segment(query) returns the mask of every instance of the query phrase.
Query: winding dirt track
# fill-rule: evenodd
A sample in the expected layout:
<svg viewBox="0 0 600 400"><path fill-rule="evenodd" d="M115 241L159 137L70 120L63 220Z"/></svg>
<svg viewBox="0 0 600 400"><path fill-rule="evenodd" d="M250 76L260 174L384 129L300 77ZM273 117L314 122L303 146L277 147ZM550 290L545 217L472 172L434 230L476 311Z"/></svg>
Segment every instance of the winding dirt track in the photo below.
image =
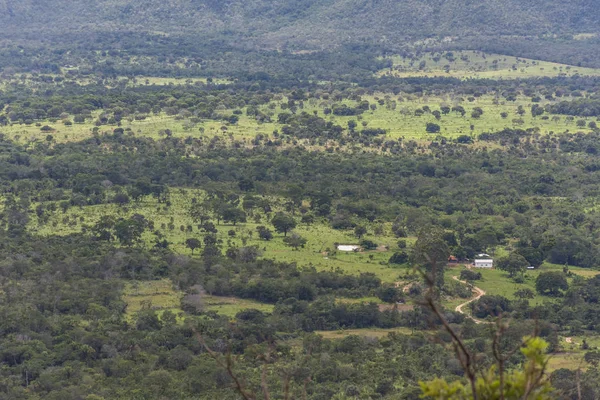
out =
<svg viewBox="0 0 600 400"><path fill-rule="evenodd" d="M466 302L459 305L455 308L455 311L460 313L473 320L477 324L486 323L486 322L475 318L469 314L467 314L463 311L463 307L479 299L487 293L480 288L473 286L473 290L477 295ZM462 281L456 276L451 277L457 281L468 285L467 281Z"/></svg>

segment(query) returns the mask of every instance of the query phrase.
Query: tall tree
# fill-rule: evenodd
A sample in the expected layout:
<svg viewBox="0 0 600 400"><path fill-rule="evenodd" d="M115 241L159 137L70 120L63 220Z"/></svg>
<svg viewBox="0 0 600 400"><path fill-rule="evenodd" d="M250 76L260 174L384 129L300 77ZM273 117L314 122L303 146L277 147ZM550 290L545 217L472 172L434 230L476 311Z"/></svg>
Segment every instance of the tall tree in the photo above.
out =
<svg viewBox="0 0 600 400"><path fill-rule="evenodd" d="M187 238L185 244L186 242L186 247L190 249L193 255L195 249L200 248L201 246L201 241L195 238Z"/></svg>
<svg viewBox="0 0 600 400"><path fill-rule="evenodd" d="M440 289L444 284L444 271L450 255L450 251L444 238L444 230L438 227L429 226L424 228L419 232L418 237L413 250L413 263L418 267L422 268L428 274L430 279L435 282L436 286Z"/></svg>
<svg viewBox="0 0 600 400"><path fill-rule="evenodd" d="M282 233L286 236L288 232L296 227L296 223L293 217L287 214L279 212L273 216L271 222L277 232Z"/></svg>
<svg viewBox="0 0 600 400"><path fill-rule="evenodd" d="M520 254L515 252L511 252L508 256L498 259L496 266L499 269L508 272L510 277L514 277L524 272L529 264L527 260Z"/></svg>

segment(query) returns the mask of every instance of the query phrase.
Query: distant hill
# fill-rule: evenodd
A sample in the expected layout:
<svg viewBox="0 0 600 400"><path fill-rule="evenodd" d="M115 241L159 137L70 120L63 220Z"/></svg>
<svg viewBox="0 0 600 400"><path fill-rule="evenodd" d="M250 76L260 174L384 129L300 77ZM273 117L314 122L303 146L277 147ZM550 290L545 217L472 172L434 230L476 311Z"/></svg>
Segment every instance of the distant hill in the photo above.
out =
<svg viewBox="0 0 600 400"><path fill-rule="evenodd" d="M0 0L0 33L16 37L43 32L110 32L127 31L172 34L223 34L268 48L292 47L310 49L326 48L346 42L372 41L385 43L406 39L412 40L434 36L515 36L556 35L599 32L600 18L597 0L359 0L96 0Z"/></svg>

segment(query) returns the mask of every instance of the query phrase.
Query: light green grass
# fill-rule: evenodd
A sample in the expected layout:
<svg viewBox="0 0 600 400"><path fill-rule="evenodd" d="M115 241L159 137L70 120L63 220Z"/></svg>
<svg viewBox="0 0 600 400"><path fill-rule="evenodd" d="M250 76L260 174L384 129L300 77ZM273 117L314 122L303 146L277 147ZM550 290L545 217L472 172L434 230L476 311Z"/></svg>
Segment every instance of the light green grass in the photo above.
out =
<svg viewBox="0 0 600 400"><path fill-rule="evenodd" d="M577 353L566 352L564 353L551 354L548 360L547 371L550 373L556 370L563 368L571 370L576 370L580 368L585 369L589 366L583 359L583 354Z"/></svg>
<svg viewBox="0 0 600 400"><path fill-rule="evenodd" d="M181 300L184 294L180 291L174 289L171 281L167 279L157 281L142 281L126 282L124 291L123 298L127 305L126 316L128 320L133 320L137 312L145 308L156 310L159 316L166 310L173 312L177 317L178 322L182 322L184 314L180 307ZM233 317L239 312L248 309L257 309L266 313L271 313L273 309L273 305L261 303L256 301L231 297L224 297L207 295L203 295L202 299L206 311L214 311L222 315Z"/></svg>
<svg viewBox="0 0 600 400"><path fill-rule="evenodd" d="M448 52L438 53L427 53L414 60L397 56L388 57L393 63L393 67L378 72L378 76L389 75L399 77L451 77L463 79L510 79L525 78L571 76L577 75L594 76L600 76L600 69L579 67L556 63L495 54L487 54L477 51L451 51L455 59L444 57Z"/></svg>
<svg viewBox="0 0 600 400"><path fill-rule="evenodd" d="M506 272L496 269L473 269L482 274L482 280L476 281L473 284L485 291L487 295L500 295L512 300L516 300L514 293L518 290L527 288L532 290L536 294L534 298L529 300L531 305L536 305L555 300L552 297L538 295L535 289L536 278L541 273L551 271L562 271L563 266L549 263L544 263L539 269L533 270L528 270L525 274L525 281L522 283L516 283L510 278ZM600 273L599 271L591 270L578 267L570 266L569 269L572 273L586 277L594 276ZM458 277L462 268L458 267L446 269L445 278L449 282L454 275ZM445 306L453 308L467 300L463 299L452 299L444 303Z"/></svg>
<svg viewBox="0 0 600 400"><path fill-rule="evenodd" d="M178 316L178 321L181 321L183 312L180 308L180 301L183 293L174 290L171 281L166 279L158 281L141 281L127 282L124 289L123 298L127 305L126 314L127 319L132 320L139 311L146 307L155 310L160 314L165 311L169 310Z"/></svg>
<svg viewBox="0 0 600 400"><path fill-rule="evenodd" d="M295 231L308 240L306 247L295 250L283 244L283 234L275 234L272 241L259 240L256 230L256 226L263 225L273 228L264 218L260 223L251 222L235 225L221 223L217 225L218 236L223 242L224 250L230 244L235 247L248 246L258 246L264 258L287 262L294 262L301 266L313 266L319 270L339 269L354 275L364 272L374 273L386 282L396 282L404 272L405 268L395 268L379 263L386 263L397 248L397 240L391 232L391 226L386 223L384 235L372 236L373 226L368 226L370 234L365 237L381 245L388 245L390 250L384 251L377 250L359 253L335 251L334 243L348 244L359 243L351 230L345 231L333 230L323 219L310 226L299 224ZM63 235L81 231L83 225L92 226L104 215L113 215L117 217L128 217L135 213L143 215L149 220L154 221L154 228L163 231L175 252L191 255L190 250L185 247L185 239L190 238L202 238L205 234L199 231L188 215L188 211L193 197L203 198L202 192L185 189L171 189L171 206L167 209L157 203L155 199L148 197L127 207L120 207L114 204L105 204L70 208L65 215L60 209L52 215L48 224L39 226L33 217L29 227L33 233L44 236ZM151 232L146 232L143 238L146 246L150 246L155 238ZM180 225L193 225L193 232L180 232ZM168 226L172 217L175 230L161 229L161 224ZM236 237L230 238L228 233L232 229ZM278 199L272 199L276 210ZM80 222L80 217L84 217L84 222Z"/></svg>
<svg viewBox="0 0 600 400"><path fill-rule="evenodd" d="M341 303L353 304L364 303L376 303L378 304L382 302L379 298L371 296L367 296L369 297L353 298L336 298L336 302L337 301Z"/></svg>
<svg viewBox="0 0 600 400"><path fill-rule="evenodd" d="M549 361L548 366L549 372L562 368L565 368L573 370L582 369L586 369L591 366L583 360L586 352L600 350L600 337L594 332L589 332L588 334L576 336L560 336L559 338L562 351L551 355ZM582 344L585 339L590 348L586 350L582 349ZM566 342L568 337L571 341L571 343Z"/></svg>
<svg viewBox="0 0 600 400"><path fill-rule="evenodd" d="M330 331L315 331L315 333L320 335L327 339L339 339L343 338L347 336L354 335L365 337L371 337L382 338L388 336L389 333L396 333L401 334L410 335L412 332L410 328L403 328L402 327L398 328L382 329L376 328L354 329Z"/></svg>
<svg viewBox="0 0 600 400"><path fill-rule="evenodd" d="M256 309L265 313L272 313L274 306L270 304L261 303L256 301L231 297L211 296L207 295L202 298L204 299L206 311L214 311L222 315L233 317L241 311L248 309Z"/></svg>
<svg viewBox="0 0 600 400"><path fill-rule="evenodd" d="M546 120L543 116L532 118L530 111L532 103L529 97L519 96L514 103L491 94L475 98L459 97L448 94L436 96L419 96L404 94L394 96L381 93L361 98L377 105L377 109L367 111L360 116L343 116L324 115L323 110L337 102L311 99L305 102L303 111L316 114L346 129L350 120L358 121L357 131L363 129L362 122L366 123L368 128L378 128L387 130L387 135L382 139L409 139L421 141L429 141L435 139L439 134L427 134L425 129L428 122L439 124L441 128L440 135L450 138L455 138L461 135L476 136L484 132L498 131L507 128L538 128L541 134L572 132L589 132L589 128L579 128L576 123L580 118L569 120L564 116L550 114ZM211 139L216 136L221 138L226 143L236 140L249 147L250 141L258 135L269 136L276 130L280 132L283 126L276 122L278 113L287 112L280 107L287 99L272 102L274 109L263 105L260 110L270 115L274 122L260 123L253 118L245 116L245 108L238 123L234 125L226 125L223 121L206 120L194 124L188 119L180 119L164 114L150 115L144 120L123 120L121 127L126 130L126 135L142 136L157 139L165 136L160 134L168 129L172 132L173 137L183 138L187 137ZM10 139L21 143L36 142L45 142L49 133L57 143L61 143L81 140L92 137L94 127L92 119L83 124L75 124L67 127L60 121L53 122L45 121L30 125L18 124L2 127L0 131ZM428 106L432 111L439 110L442 105L450 106L461 105L467 111L464 117L453 111L437 120L430 112L420 116L415 116L415 110ZM297 143L309 148L322 149L327 143L317 144L301 138ZM112 132L117 126L102 126L98 128L99 135ZM480 107L484 112L480 118L472 118L471 113L475 107ZM52 132L43 132L39 129L46 124L56 130ZM523 116L517 115L518 106L523 106L526 112ZM344 103L350 106L358 105L356 101L345 100ZM234 110L222 110L222 115L230 115ZM377 100L384 100L387 105L379 105ZM543 106L551 101L543 100L539 104ZM590 118L582 118L588 123L596 119ZM505 118L500 117L503 112L509 115ZM94 119L99 115L99 111L94 114ZM568 97L559 100L570 100ZM328 144L338 146L334 142Z"/></svg>

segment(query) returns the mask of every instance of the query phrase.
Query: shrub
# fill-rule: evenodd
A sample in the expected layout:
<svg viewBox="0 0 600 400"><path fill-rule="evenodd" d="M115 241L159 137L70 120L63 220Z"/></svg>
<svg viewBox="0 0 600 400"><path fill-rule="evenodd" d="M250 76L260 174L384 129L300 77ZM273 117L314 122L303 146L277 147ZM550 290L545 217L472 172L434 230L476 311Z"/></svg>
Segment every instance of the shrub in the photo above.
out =
<svg viewBox="0 0 600 400"><path fill-rule="evenodd" d="M391 264L403 264L407 262L409 258L408 254L406 252L402 251L400 252L396 252L390 257L389 262Z"/></svg>
<svg viewBox="0 0 600 400"><path fill-rule="evenodd" d="M483 275L479 272L469 270L465 269L460 272L460 279L463 280L470 281L481 280Z"/></svg>
<svg viewBox="0 0 600 400"><path fill-rule="evenodd" d="M441 129L439 124L434 123L427 123L426 128L426 132L429 133L439 133Z"/></svg>
<svg viewBox="0 0 600 400"><path fill-rule="evenodd" d="M360 246L366 250L372 250L377 248L378 246L378 244L372 241L367 239L364 239L360 241Z"/></svg>

